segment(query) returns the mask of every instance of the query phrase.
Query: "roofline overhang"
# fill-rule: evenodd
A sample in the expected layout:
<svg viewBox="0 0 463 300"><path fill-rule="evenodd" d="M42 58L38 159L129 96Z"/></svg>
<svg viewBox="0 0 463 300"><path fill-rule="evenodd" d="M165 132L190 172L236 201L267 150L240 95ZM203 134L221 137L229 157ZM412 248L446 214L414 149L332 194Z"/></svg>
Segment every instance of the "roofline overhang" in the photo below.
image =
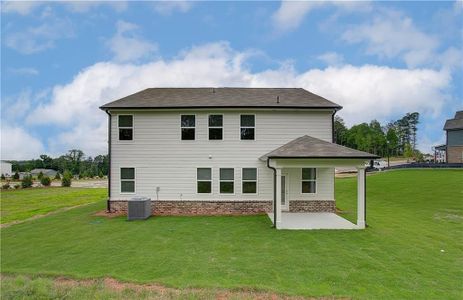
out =
<svg viewBox="0 0 463 300"><path fill-rule="evenodd" d="M382 158L379 156L371 155L373 156L347 156L343 157L335 156L268 156L262 157L262 159L266 158L271 159L361 159L368 160Z"/></svg>
<svg viewBox="0 0 463 300"><path fill-rule="evenodd" d="M293 106L283 106L285 107L279 106L180 106L158 107L106 107L103 105L98 108L104 111L113 110L145 110L149 109L156 110L164 110L175 109L179 110L184 109L190 109L188 110L195 109L257 109L255 110L264 109L276 109L280 110L289 109L317 110L321 109L338 111L342 109L342 106L321 106L315 107Z"/></svg>

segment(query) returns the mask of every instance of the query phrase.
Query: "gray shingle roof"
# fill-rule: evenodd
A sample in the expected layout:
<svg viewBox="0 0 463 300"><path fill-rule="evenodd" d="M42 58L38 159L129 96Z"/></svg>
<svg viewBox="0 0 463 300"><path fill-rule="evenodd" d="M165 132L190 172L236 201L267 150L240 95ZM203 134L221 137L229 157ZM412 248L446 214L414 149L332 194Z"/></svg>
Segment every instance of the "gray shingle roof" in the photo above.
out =
<svg viewBox="0 0 463 300"><path fill-rule="evenodd" d="M294 140L264 155L259 159L274 158L347 158L358 158L367 160L370 159L378 158L378 156L368 153L325 141L306 135Z"/></svg>
<svg viewBox="0 0 463 300"><path fill-rule="evenodd" d="M463 129L463 111L457 111L454 118L455 119L451 119L447 120L444 126L444 130L448 130Z"/></svg>
<svg viewBox="0 0 463 300"><path fill-rule="evenodd" d="M136 93L106 104L100 107L103 110L116 108L123 109L131 108L135 109L142 108L251 108L320 108L341 109L341 106L313 93L307 91L301 88L150 88Z"/></svg>

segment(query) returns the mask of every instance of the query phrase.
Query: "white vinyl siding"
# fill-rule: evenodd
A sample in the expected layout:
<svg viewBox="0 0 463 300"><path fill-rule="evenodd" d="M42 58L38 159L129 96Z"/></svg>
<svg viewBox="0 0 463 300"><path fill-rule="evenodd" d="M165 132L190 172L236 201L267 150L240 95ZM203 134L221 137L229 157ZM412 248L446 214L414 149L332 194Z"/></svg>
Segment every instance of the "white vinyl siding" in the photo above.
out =
<svg viewBox="0 0 463 300"><path fill-rule="evenodd" d="M112 133L113 139L111 145L111 200L125 200L134 197L118 193L120 189L120 167L131 166L136 168L136 196L145 196L157 200L156 187L160 187L158 195L159 200L201 200L226 201L235 200L258 201L273 199L273 171L266 166L266 161L258 160L261 156L296 138L307 135L331 142L331 111L309 111L287 110L278 111L256 110L167 110L148 111L112 111ZM290 170L290 185L295 184L294 198L333 200L334 169L318 169L317 196L300 194L300 168ZM118 140L118 127L117 118L118 114L134 114L133 125L136 131L132 143L127 143ZM241 114L255 114L257 127L255 141L242 141L239 135ZM212 174L212 194L197 194L196 172L198 167L210 167ZM179 116L183 115L195 115L195 140L185 142L179 138ZM219 168L235 168L235 178L234 194L219 194ZM242 194L242 183L242 168L258 168L257 194ZM211 113L223 115L223 140L219 142L208 140L208 117Z"/></svg>

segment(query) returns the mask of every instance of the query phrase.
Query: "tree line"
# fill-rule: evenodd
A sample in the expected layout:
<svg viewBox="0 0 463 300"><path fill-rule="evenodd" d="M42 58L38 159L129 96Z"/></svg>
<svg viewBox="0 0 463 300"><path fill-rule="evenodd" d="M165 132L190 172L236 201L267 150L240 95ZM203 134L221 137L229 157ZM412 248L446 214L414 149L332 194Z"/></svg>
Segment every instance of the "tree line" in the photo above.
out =
<svg viewBox="0 0 463 300"><path fill-rule="evenodd" d="M419 112L412 112L395 121L392 121L383 126L376 120L373 120L369 123L363 123L355 125L348 129L340 116L335 116L334 126L335 134L335 142L341 145L375 154L384 157L388 155L395 156L403 156L408 157L419 156L422 154L416 148L417 126L419 123Z"/></svg>
<svg viewBox="0 0 463 300"><path fill-rule="evenodd" d="M72 149L65 154L60 156L57 158L53 158L45 154L40 155L38 159L25 160L19 161L11 161L12 165L12 170L15 172L28 172L37 168L52 169L57 171L63 175L65 171L69 171L73 175L78 175L81 177L90 177L90 178L98 176L102 177L107 175L109 170L109 160L108 155L98 155L94 157L86 156L82 150Z"/></svg>

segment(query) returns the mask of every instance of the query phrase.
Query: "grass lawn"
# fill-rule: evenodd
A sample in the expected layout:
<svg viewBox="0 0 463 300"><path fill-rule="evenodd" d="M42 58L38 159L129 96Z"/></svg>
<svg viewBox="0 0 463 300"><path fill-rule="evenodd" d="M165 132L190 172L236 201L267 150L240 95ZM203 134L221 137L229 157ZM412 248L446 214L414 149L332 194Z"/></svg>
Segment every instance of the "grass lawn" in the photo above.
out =
<svg viewBox="0 0 463 300"><path fill-rule="evenodd" d="M217 217L155 217L145 221L127 222L124 217L109 219L92 215L95 211L104 209L105 203L100 202L2 229L1 268L4 275L23 274L62 275L74 278L92 278L111 277L119 280L140 283L158 283L177 288L249 288L291 295L352 297L358 299L463 299L462 279L463 275L463 175L462 170L405 170L380 173L367 177L367 229L359 231L278 231L273 229L267 216ZM347 212L345 216L354 221L356 178L343 178L336 181L336 193L339 207ZM14 283L2 280L2 298L15 294Z"/></svg>
<svg viewBox="0 0 463 300"><path fill-rule="evenodd" d="M106 197L107 193L106 189L84 188L78 188L50 187L46 188L33 188L14 190L2 191L0 199L1 213L1 217L0 224L24 220L37 215L45 214L58 209L68 207L89 203L100 201Z"/></svg>

